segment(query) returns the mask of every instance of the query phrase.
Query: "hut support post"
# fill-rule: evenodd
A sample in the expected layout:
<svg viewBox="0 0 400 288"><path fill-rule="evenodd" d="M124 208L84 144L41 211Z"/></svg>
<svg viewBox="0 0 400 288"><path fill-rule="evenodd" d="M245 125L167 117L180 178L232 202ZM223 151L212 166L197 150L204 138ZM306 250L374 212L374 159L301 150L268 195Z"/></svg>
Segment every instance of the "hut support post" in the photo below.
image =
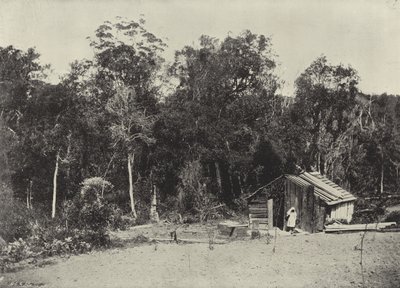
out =
<svg viewBox="0 0 400 288"><path fill-rule="evenodd" d="M268 212L268 229L271 230L273 229L273 199L269 199L267 203L269 204L267 204Z"/></svg>

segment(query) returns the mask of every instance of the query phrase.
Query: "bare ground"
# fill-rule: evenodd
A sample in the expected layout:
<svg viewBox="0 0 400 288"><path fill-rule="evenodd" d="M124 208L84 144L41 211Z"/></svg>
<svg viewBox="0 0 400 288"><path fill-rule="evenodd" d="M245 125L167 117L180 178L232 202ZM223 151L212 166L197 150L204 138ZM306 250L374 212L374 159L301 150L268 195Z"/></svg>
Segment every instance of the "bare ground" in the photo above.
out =
<svg viewBox="0 0 400 288"><path fill-rule="evenodd" d="M34 267L0 276L0 287L72 287L76 288L91 287L101 288L110 287L363 287L360 260L360 233L342 234L321 234L289 236L278 235L274 254L272 241L268 244L265 238L254 240L240 240L221 245L214 245L212 250L208 244L168 244L154 243L132 247L113 249L67 258L58 258L55 263L42 267ZM363 262L365 287L400 287L400 233L388 233L368 232L365 237ZM121 237L126 239L140 233L132 230L121 234ZM139 232L154 237L154 228L150 227ZM195 235L198 228L188 228L189 233Z"/></svg>

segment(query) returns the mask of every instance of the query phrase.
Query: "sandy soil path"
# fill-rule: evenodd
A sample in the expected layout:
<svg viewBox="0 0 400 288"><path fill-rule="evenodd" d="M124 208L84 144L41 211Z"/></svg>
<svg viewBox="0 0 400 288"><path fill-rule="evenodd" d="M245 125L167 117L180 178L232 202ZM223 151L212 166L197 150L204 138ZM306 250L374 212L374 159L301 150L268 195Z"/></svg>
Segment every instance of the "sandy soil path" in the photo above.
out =
<svg viewBox="0 0 400 288"><path fill-rule="evenodd" d="M362 287L362 278L360 264L360 251L356 249L360 239L360 233L331 235L321 233L312 235L281 236L277 239L276 252L272 253L273 244L267 244L265 239L246 241L236 241L223 245L215 245L212 251L207 244L161 244L94 252L90 254L70 257L69 259L58 259L57 263L40 268L25 269L16 273L5 274L0 287L49 287L53 288L64 287L78 288L89 287L103 288L108 287L253 287ZM366 287L400 287L400 233L382 233L368 232L364 244L364 275Z"/></svg>

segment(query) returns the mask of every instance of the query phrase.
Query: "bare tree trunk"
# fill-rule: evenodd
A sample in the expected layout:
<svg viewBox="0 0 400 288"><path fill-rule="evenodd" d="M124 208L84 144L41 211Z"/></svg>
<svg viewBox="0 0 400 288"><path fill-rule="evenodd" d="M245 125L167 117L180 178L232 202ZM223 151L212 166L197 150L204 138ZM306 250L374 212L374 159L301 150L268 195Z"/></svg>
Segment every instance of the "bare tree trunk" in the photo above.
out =
<svg viewBox="0 0 400 288"><path fill-rule="evenodd" d="M27 188L27 193L26 197L27 197L26 199L27 209L32 209L32 179L31 181L30 179L29 184Z"/></svg>
<svg viewBox="0 0 400 288"><path fill-rule="evenodd" d="M159 221L159 216L157 210L157 189L156 185L152 185L152 200L150 212L150 219L158 223Z"/></svg>
<svg viewBox="0 0 400 288"><path fill-rule="evenodd" d="M222 192L222 182L221 178L220 167L218 162L215 162L215 166L216 172L217 182L220 195Z"/></svg>
<svg viewBox="0 0 400 288"><path fill-rule="evenodd" d="M240 176L236 176L238 177L238 181L241 195L245 194L244 193L242 185L242 180Z"/></svg>
<svg viewBox="0 0 400 288"><path fill-rule="evenodd" d="M59 152L57 152L56 159L56 163L53 180L53 191L52 208L52 218L55 218L56 208L57 187L57 180L59 164Z"/></svg>
<svg viewBox="0 0 400 288"><path fill-rule="evenodd" d="M334 174L333 176L334 172L334 167L336 159L333 159L329 170L330 175L330 179L334 179ZM327 172L326 170L325 175L328 175L328 170L326 167Z"/></svg>
<svg viewBox="0 0 400 288"><path fill-rule="evenodd" d="M233 195L234 195L234 188L232 176L230 172L228 170L229 176L230 190L230 194Z"/></svg>
<svg viewBox="0 0 400 288"><path fill-rule="evenodd" d="M133 154L128 153L128 165L129 183L129 192L131 208L134 218L137 218L137 214L136 212L134 200L133 193L133 189L132 168L132 164L134 160L134 154L132 153Z"/></svg>
<svg viewBox="0 0 400 288"><path fill-rule="evenodd" d="M323 162L323 168L322 166L323 170L322 168L323 175L328 175L328 160L326 160L326 156L325 155Z"/></svg>
<svg viewBox="0 0 400 288"><path fill-rule="evenodd" d="M26 191L26 205L27 209L30 209L29 200L29 186L28 184Z"/></svg>
<svg viewBox="0 0 400 288"><path fill-rule="evenodd" d="M64 159L68 161L68 164L66 172L67 178L68 180L70 177L70 165L69 161L71 150L71 142L72 132L70 131L67 137L68 142L67 151L66 155Z"/></svg>
<svg viewBox="0 0 400 288"><path fill-rule="evenodd" d="M29 193L29 205L31 209L33 208L32 201L33 197L32 194L32 190L33 182L34 181L30 180Z"/></svg>
<svg viewBox="0 0 400 288"><path fill-rule="evenodd" d="M373 132L375 129L375 123L372 117L371 108L373 100L372 102L372 96L371 94L369 101L368 113L371 120L372 128Z"/></svg>
<svg viewBox="0 0 400 288"><path fill-rule="evenodd" d="M382 159L381 168L381 173L380 190L381 194L384 193L384 151L382 145L380 145L381 153L381 161Z"/></svg>
<svg viewBox="0 0 400 288"><path fill-rule="evenodd" d="M108 164L105 172L103 176L103 179L105 180L111 164L115 155L115 153L114 153L111 158ZM104 197L104 194L105 184L107 182L103 181L102 187L101 196Z"/></svg>
<svg viewBox="0 0 400 288"><path fill-rule="evenodd" d="M384 166L382 161L381 170L381 177L380 190L381 194L384 193Z"/></svg>

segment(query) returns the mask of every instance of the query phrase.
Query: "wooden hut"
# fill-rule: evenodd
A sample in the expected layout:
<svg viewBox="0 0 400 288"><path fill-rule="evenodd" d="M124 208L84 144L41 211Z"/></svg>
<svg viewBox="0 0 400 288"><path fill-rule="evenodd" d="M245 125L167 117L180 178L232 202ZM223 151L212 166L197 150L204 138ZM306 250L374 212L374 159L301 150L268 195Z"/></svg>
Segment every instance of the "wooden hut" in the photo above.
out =
<svg viewBox="0 0 400 288"><path fill-rule="evenodd" d="M284 229L286 212L292 207L296 208L298 223L297 227L301 229L312 233L323 230L325 222L327 218L351 221L354 208L355 197L347 191L317 172L303 172L298 175L283 175L266 185L260 188L247 198L249 210L249 225L255 222L267 226L269 224ZM272 199L273 203L273 207L268 207L267 203L268 199ZM270 218L272 214L274 215L272 222ZM268 209L273 209L273 214ZM265 228L261 225L260 228Z"/></svg>

